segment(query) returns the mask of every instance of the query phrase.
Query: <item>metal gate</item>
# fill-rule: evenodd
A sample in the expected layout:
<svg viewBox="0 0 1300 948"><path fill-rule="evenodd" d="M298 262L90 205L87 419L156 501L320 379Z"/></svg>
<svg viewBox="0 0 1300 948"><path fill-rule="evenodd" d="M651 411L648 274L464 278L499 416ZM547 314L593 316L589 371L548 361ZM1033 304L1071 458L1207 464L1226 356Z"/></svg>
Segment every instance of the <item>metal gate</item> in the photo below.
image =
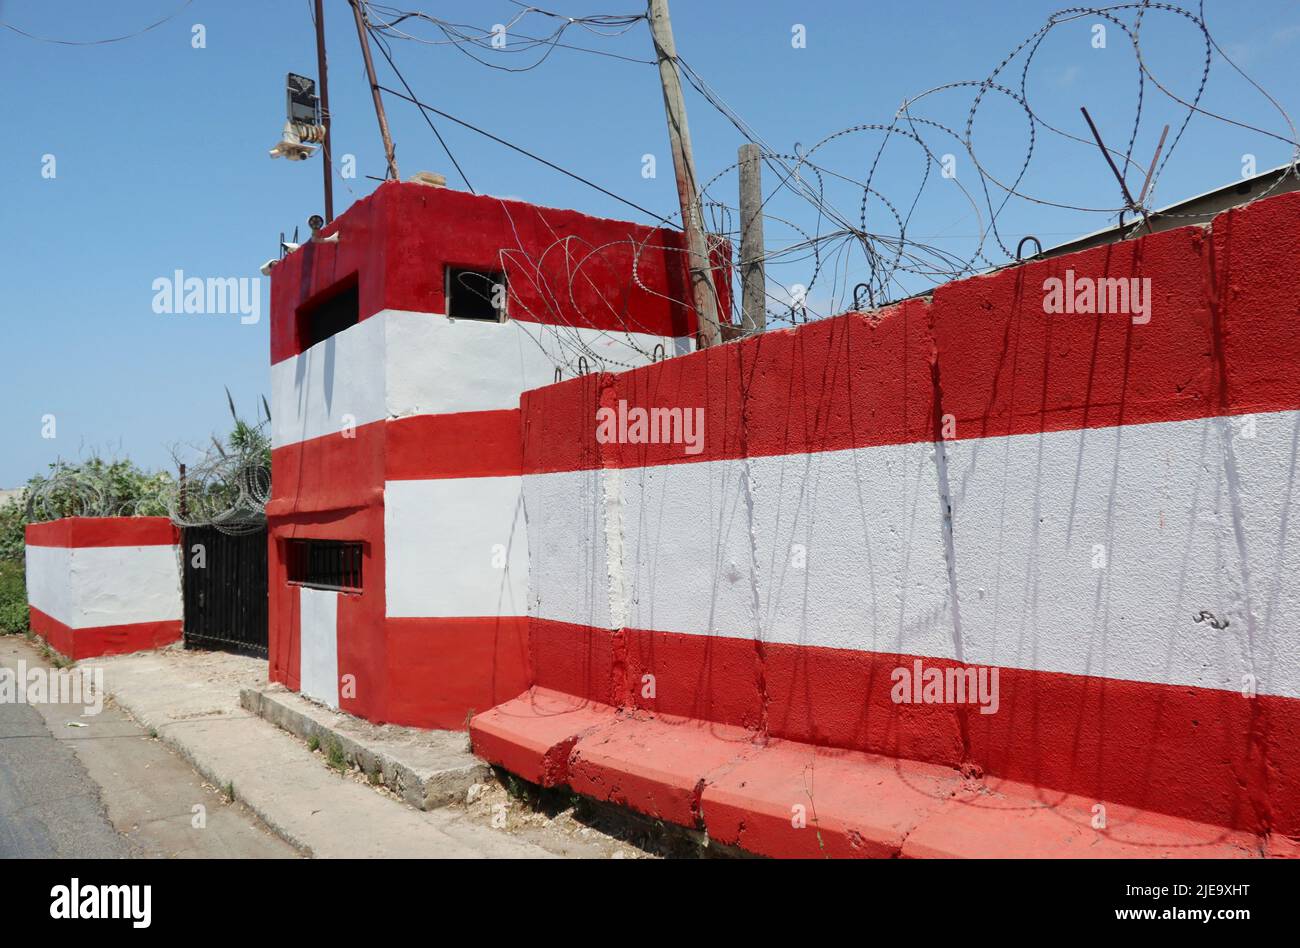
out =
<svg viewBox="0 0 1300 948"><path fill-rule="evenodd" d="M225 650L266 657L268 653L268 542L265 528L241 535L228 535L210 526L195 526L182 529L184 620L184 640L186 647Z"/></svg>

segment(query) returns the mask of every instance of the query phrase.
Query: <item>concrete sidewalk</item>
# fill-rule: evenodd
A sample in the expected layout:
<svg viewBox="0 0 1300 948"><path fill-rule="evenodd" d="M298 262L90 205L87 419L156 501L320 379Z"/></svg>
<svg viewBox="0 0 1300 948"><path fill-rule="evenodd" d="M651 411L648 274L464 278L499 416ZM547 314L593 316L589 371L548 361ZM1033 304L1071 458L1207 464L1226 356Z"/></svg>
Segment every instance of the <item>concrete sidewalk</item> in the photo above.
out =
<svg viewBox="0 0 1300 948"><path fill-rule="evenodd" d="M190 652L175 648L82 663L105 668L105 689L121 707L192 763L201 774L218 787L233 787L234 795L280 836L308 855L339 858L376 857L531 858L610 855L580 843L524 839L506 829L498 829L480 815L454 809L420 811L376 791L353 776L332 771L306 744L239 706L240 689L266 685L266 662L222 653Z"/></svg>
<svg viewBox="0 0 1300 948"><path fill-rule="evenodd" d="M370 786L355 774L339 774L302 741L240 706L239 689L266 687L266 661L218 652L189 652L174 645L168 649L80 663L104 668L104 686L114 701L184 757L215 786L234 788L234 796L277 834L309 856L332 858L383 857L520 858L575 857L629 857L629 848L587 829L563 833L522 812L524 806L500 796L497 814L483 808L418 810ZM511 819L499 819L510 808Z"/></svg>

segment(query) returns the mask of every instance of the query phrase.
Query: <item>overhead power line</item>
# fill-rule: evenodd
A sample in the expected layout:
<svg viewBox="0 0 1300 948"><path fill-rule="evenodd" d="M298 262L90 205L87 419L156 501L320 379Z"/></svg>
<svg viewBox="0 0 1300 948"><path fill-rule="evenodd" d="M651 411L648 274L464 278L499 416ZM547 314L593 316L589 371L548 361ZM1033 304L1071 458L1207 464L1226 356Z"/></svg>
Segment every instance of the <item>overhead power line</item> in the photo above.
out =
<svg viewBox="0 0 1300 948"><path fill-rule="evenodd" d="M473 131L569 177L591 188L643 213L668 226L674 226L670 219L623 197L576 173L570 171L526 149L444 111L438 109L419 100L415 97L381 85L380 90L416 105L423 110L430 112Z"/></svg>
<svg viewBox="0 0 1300 948"><path fill-rule="evenodd" d="M451 162L468 190L472 193L477 193L443 137L426 112L421 109L421 114ZM395 75L410 96L414 99L414 92L396 65L386 45L367 21L368 30Z"/></svg>
<svg viewBox="0 0 1300 948"><path fill-rule="evenodd" d="M18 34L30 39L47 43L70 46L92 46L116 43L137 37L151 31L173 19L181 13L192 4L193 0L186 0L182 5L170 14L132 33L102 39L85 41L46 37L35 35L9 23L0 22L0 25Z"/></svg>

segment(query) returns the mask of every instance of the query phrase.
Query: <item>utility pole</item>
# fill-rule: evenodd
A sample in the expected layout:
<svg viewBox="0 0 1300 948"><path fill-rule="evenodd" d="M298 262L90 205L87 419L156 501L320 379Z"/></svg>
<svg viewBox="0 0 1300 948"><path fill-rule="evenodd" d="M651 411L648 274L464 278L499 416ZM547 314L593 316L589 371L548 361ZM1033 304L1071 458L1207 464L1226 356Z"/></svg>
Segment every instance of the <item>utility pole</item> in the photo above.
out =
<svg viewBox="0 0 1300 948"><path fill-rule="evenodd" d="M326 53L324 34L323 7L323 0L314 0L315 22L320 98L321 118L324 129L323 150L324 216L327 224L333 221L332 157L330 135L330 121Z"/></svg>
<svg viewBox="0 0 1300 948"><path fill-rule="evenodd" d="M353 9L357 30L382 139L384 144L387 163L387 176L396 180L400 178L396 161L394 147L389 130L381 94L376 78L364 17L358 0L349 0Z"/></svg>
<svg viewBox="0 0 1300 948"><path fill-rule="evenodd" d="M742 329L747 335L765 330L766 295L761 177L761 161L759 145L747 142L738 149L740 225L740 264L742 287Z"/></svg>
<svg viewBox="0 0 1300 948"><path fill-rule="evenodd" d="M699 345L703 348L722 342L715 287L711 277L711 262L705 237L701 227L702 215L689 131L676 58L667 0L648 0L648 17L658 62L683 225L687 246L692 296L697 312Z"/></svg>

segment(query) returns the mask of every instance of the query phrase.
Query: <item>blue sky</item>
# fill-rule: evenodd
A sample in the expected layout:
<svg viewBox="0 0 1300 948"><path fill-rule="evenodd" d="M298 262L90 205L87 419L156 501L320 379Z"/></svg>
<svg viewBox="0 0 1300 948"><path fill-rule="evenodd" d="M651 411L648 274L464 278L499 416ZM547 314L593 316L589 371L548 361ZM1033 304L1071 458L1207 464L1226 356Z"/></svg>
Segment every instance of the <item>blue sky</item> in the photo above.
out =
<svg viewBox="0 0 1300 948"><path fill-rule="evenodd" d="M152 308L154 280L182 269L187 276L255 278L279 239L321 208L320 158L299 164L267 159L282 124L285 72L317 72L308 0L196 0L175 18L131 40L98 46L59 46L0 29L0 124L0 271L6 357L0 379L0 487L16 486L58 456L76 459L96 449L153 467L170 465L171 446L198 443L229 426L223 385L248 416L269 388L267 280L262 283L261 321L248 325L235 315L159 316ZM921 0L910 2L675 0L672 5L679 54L775 149L794 152L847 125L890 121L903 100L943 83L981 79L1042 24L1058 3ZM656 69L650 65L560 48L536 69L512 74L478 64L452 45L393 42L395 59L416 92L435 106L487 128L646 207L669 214L676 203ZM1045 41L1029 75L1030 100L1044 121L1086 135L1077 107L1087 104L1109 145L1123 149L1135 117L1136 69L1132 46L1113 28L1103 50L1091 45L1093 16L1059 28ZM1300 2L1276 0L1205 2L1205 17L1218 43L1287 110L1300 116L1300 86L1293 77L1300 40ZM335 153L356 155L357 178L335 179L336 211L374 188L384 162L349 9L342 0L326 0ZM439 128L477 190L614 217L644 219L612 199L444 120ZM1261 170L1290 160L1288 144L1246 129L1197 117L1159 179L1156 206L1238 178L1244 153L1254 154ZM0 21L42 37L87 41L131 33L178 9L182 0L114 2L0 0ZM1116 208L1117 188L1098 151L1041 136L1023 188L1044 202ZM1151 12L1142 30L1143 58L1158 80L1178 96L1195 90L1204 57L1199 34L1180 18ZM998 180L1012 180L1025 153L1025 116L1004 101L992 99L979 111L973 139L981 164ZM908 234L969 256L978 222L955 189L929 188ZM1203 105L1235 120L1286 135L1288 127L1268 102L1216 57ZM1049 245L1105 225L1108 217L1015 199L999 220L1012 239L1032 231ZM403 178L420 169L445 172L452 187L462 184L414 106L391 99L389 110ZM733 164L741 137L719 113L688 87L687 101L701 179ZM509 1L394 3L488 30L520 12ZM925 162L916 151L889 150L874 183L894 203L910 204ZM1183 113L1148 85L1135 154L1146 164L1164 122L1180 123ZM862 134L839 138L817 153L831 168L862 176L879 139ZM620 37L595 37L571 28L563 41L637 59L650 56L649 32L640 22ZM913 113L961 130L972 99L968 88L926 98ZM547 0L546 7L568 15L642 12L639 0L597 8L574 0ZM933 150L957 152L957 181L979 186L960 146L935 132ZM811 207L791 197L771 207L806 229L817 224ZM807 263L791 263L768 274L785 285L806 277ZM478 52L491 63L526 64L538 55ZM532 15L515 29L535 36L550 30L546 20ZM856 214L860 194L845 186L832 199ZM734 174L717 184L719 198L734 201ZM443 35L408 20L409 32L437 41ZM642 176L644 154L657 155L657 177ZM779 245L794 233L771 224L768 239ZM57 438L41 437L45 415L56 417ZM809 298L827 310L842 301L814 292ZM806 28L806 48L791 45L796 23ZM195 24L203 26L205 47L192 46ZM377 52L382 83L397 86ZM53 154L55 177L43 174Z"/></svg>

